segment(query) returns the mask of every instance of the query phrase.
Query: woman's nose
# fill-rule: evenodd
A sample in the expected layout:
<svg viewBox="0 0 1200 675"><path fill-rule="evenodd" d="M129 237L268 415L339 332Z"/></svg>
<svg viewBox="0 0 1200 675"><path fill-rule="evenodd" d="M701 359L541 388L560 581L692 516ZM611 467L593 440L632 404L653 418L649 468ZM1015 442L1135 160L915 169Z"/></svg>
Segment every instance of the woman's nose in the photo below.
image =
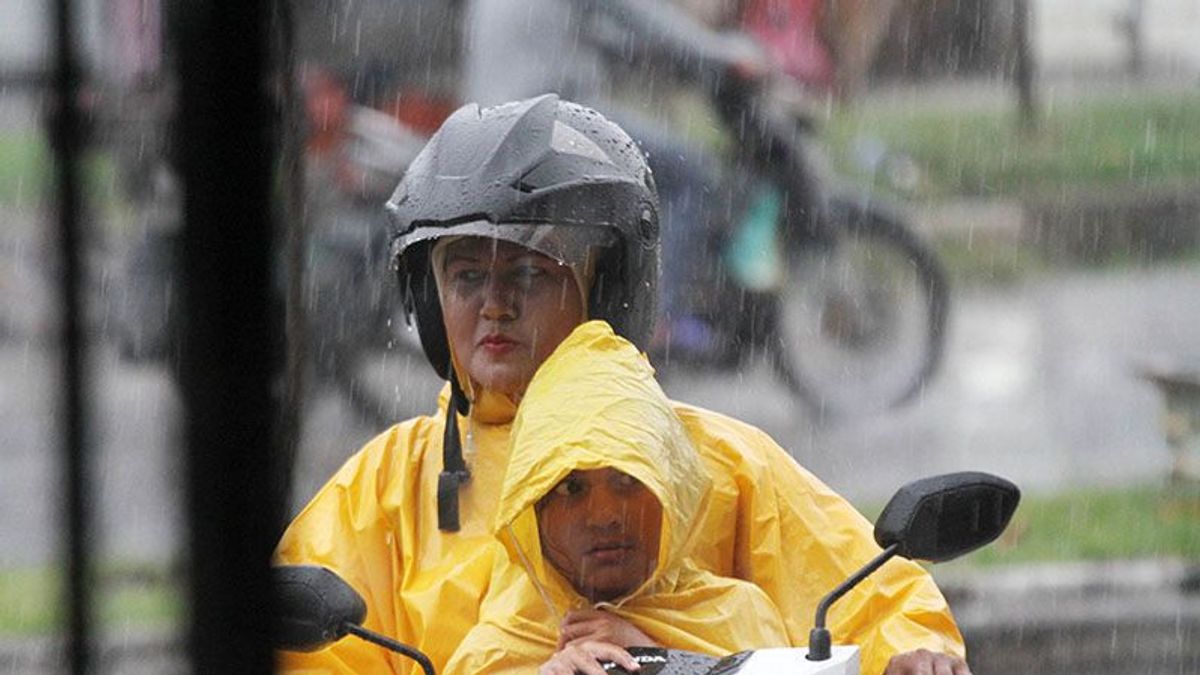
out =
<svg viewBox="0 0 1200 675"><path fill-rule="evenodd" d="M517 300L515 292L505 284L490 280L485 287L483 304L481 308L481 315L485 318L496 320L517 317Z"/></svg>

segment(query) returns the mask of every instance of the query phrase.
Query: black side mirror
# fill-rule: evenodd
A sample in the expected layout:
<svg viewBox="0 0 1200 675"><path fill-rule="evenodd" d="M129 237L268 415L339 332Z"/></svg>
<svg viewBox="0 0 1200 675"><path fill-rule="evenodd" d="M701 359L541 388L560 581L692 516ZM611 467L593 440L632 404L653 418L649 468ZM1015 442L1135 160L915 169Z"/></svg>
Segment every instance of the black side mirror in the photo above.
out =
<svg viewBox="0 0 1200 675"><path fill-rule="evenodd" d="M367 629L361 625L367 615L367 607L363 599L348 583L326 568L310 565L275 566L273 583L276 603L276 613L273 635L274 648L281 650L311 652L324 648L349 634L415 660L426 675L435 675L435 670L428 656L419 650Z"/></svg>
<svg viewBox="0 0 1200 675"><path fill-rule="evenodd" d="M274 628L274 644L277 649L292 651L316 651L346 636L349 625L360 625L365 618L367 610L364 600L350 585L328 569L311 565L275 566L273 582L277 606L276 622Z"/></svg>
<svg viewBox="0 0 1200 675"><path fill-rule="evenodd" d="M977 549L995 540L1006 528L1019 502L1020 492L1016 486L1003 478L980 472L961 472L917 480L902 487L889 502L876 522L874 539L884 550L896 544L896 554L906 558L938 562L948 561Z"/></svg>
<svg viewBox="0 0 1200 675"><path fill-rule="evenodd" d="M876 522L874 537L884 551L822 599L817 609L813 628L810 632L808 661L820 661L830 659L831 636L825 625L827 613L833 603L894 556L938 562L950 560L986 545L997 538L1005 529L1019 502L1020 490L1007 480L982 472L961 472L917 480L902 487L889 502Z"/></svg>

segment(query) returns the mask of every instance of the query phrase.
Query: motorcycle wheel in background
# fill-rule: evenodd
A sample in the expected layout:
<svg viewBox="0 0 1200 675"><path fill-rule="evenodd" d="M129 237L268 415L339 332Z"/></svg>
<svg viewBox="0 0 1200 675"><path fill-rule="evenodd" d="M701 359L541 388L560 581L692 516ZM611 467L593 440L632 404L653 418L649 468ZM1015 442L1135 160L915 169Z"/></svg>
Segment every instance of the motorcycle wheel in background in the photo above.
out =
<svg viewBox="0 0 1200 675"><path fill-rule="evenodd" d="M351 408L372 426L383 428L408 415L402 407L400 379L387 369L389 361L423 354L415 332L406 325L388 258L388 218L382 207L412 158L424 147L425 137L390 115L361 105L348 103L335 149L309 163L313 188L308 191L314 224L309 234L304 297L306 304L308 348L320 384L330 385L342 394Z"/></svg>
<svg viewBox="0 0 1200 675"><path fill-rule="evenodd" d="M869 200L832 199L827 210L829 236L806 239L787 253L786 286L777 296L772 362L783 383L822 415L833 416L878 412L904 403L918 395L941 363L950 297L946 275L935 255L899 218Z"/></svg>
<svg viewBox="0 0 1200 675"><path fill-rule="evenodd" d="M399 385L387 367L389 361L423 355L417 334L404 319L393 277L388 273L386 216L372 204L361 204L354 207L343 206L339 216L327 219L325 227L310 238L309 267L305 295L308 324L308 349L319 384L332 386L361 417L374 427L383 428L406 416L400 405Z"/></svg>
<svg viewBox="0 0 1200 675"><path fill-rule="evenodd" d="M359 216L335 219L361 222L344 223L350 227L335 228L327 227L311 234L309 242L308 267L305 293L308 349L318 382L331 385L344 395L350 405L371 422L377 424L388 415L381 402L374 399L359 380L358 371L368 346L386 343L388 330L386 308L382 295L383 284L377 282L374 269L385 265L373 235L376 214L347 212Z"/></svg>

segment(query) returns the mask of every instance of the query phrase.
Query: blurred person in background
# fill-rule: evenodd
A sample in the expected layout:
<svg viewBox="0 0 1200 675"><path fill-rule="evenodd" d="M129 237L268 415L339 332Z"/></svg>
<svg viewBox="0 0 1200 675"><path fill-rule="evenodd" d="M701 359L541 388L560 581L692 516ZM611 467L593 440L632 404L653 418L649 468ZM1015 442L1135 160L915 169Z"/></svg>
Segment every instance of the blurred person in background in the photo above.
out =
<svg viewBox="0 0 1200 675"><path fill-rule="evenodd" d="M832 95L839 103L851 100L865 88L869 73L895 16L920 6L929 13L938 0L739 0L673 0L709 27L727 29L740 28L753 36L761 45L775 69L803 88L819 95Z"/></svg>
<svg viewBox="0 0 1200 675"><path fill-rule="evenodd" d="M706 59L711 52L744 64L748 73L765 67L762 54L745 34L712 32L683 9L664 3L648 14L635 3L623 2L600 10L595 0L470 0L465 7L462 100L487 105L549 93L595 108L625 128L648 156L662 201L664 249L670 253L663 261L661 296L662 319L655 330L656 352L668 347L676 354L705 353L715 346L715 334L697 314L692 294L711 284L711 269L717 266L711 240L720 223L720 159L701 141L684 135L664 104L678 85L671 73L671 63L682 54ZM655 45L631 33L608 13L614 8L635 13L633 21L655 36Z"/></svg>

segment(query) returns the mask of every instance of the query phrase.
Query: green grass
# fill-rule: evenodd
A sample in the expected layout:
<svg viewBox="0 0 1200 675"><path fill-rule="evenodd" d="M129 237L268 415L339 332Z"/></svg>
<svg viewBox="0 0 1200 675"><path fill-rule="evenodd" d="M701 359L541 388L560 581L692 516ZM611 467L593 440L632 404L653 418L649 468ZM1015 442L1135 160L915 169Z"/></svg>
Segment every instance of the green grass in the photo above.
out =
<svg viewBox="0 0 1200 675"><path fill-rule="evenodd" d="M1153 486L1131 488L1079 491L1055 496L1027 498L1018 509L1007 533L1000 541L977 554L974 561L984 565L1042 561L1123 559L1129 558L1172 557L1200 560L1200 490L1185 491Z"/></svg>
<svg viewBox="0 0 1200 675"><path fill-rule="evenodd" d="M1134 98L1100 97L1043 107L1038 133L1026 137L1018 133L1011 109L951 110L930 105L902 106L867 105L836 114L824 127L836 162L849 173L853 171L851 158L856 139L877 138L892 152L909 156L921 171L913 197L986 196L1052 192L1062 189L1200 179L1200 92L1142 94Z"/></svg>
<svg viewBox="0 0 1200 675"><path fill-rule="evenodd" d="M1028 563L1151 558L1179 558L1200 561L1200 486L1189 490L1147 485L1134 487L1080 490L1053 495L1025 495L1005 533L995 542L963 559L961 563L973 566L991 566ZM883 509L879 507L866 512L872 517Z"/></svg>
<svg viewBox="0 0 1200 675"><path fill-rule="evenodd" d="M156 626L177 625L182 617L183 603L181 589L163 573L140 566L111 565L102 570L95 586L98 590L94 598L94 619L101 630L132 626ZM0 569L0 635L46 635L63 630L63 579L60 570L47 568Z"/></svg>
<svg viewBox="0 0 1200 675"><path fill-rule="evenodd" d="M1005 534L997 541L963 559L962 565L981 566L1051 562L1151 558L1181 558L1200 562L1200 486L1187 490L1150 486L1126 488L1094 489L1051 495L1025 495ZM99 574L96 612L100 627L136 626L179 626L184 611L183 590L167 573L142 565L107 565ZM0 635L40 635L55 632L61 625L61 575L56 569L0 569ZM867 515L874 518L882 507L866 508Z"/></svg>
<svg viewBox="0 0 1200 675"><path fill-rule="evenodd" d="M9 205L34 204L41 196L49 179L49 150L40 135L0 135L0 204Z"/></svg>
<svg viewBox="0 0 1200 675"><path fill-rule="evenodd" d="M53 154L45 138L38 133L0 135L0 206L29 208L39 205L47 197L54 184L53 167ZM83 156L83 183L86 197L91 201L109 209L118 207L114 187L116 172L116 166L110 154L102 151L90 151Z"/></svg>

